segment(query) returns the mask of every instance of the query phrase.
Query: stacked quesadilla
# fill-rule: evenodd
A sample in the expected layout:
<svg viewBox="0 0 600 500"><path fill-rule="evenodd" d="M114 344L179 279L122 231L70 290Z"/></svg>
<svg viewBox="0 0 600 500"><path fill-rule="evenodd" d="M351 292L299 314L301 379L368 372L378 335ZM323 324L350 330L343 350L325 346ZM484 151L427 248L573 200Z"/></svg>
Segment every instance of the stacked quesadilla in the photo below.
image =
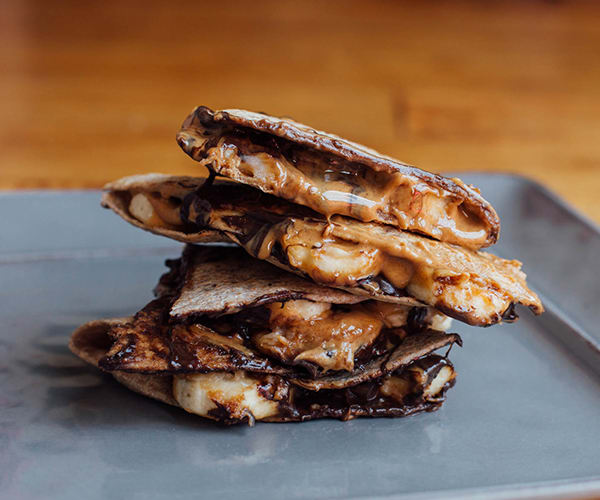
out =
<svg viewBox="0 0 600 500"><path fill-rule="evenodd" d="M132 317L91 322L77 329L70 345L75 354L109 372L131 389L207 418L226 423L300 421L326 417L346 419L362 416L403 416L439 408L457 375L447 355L453 343L462 343L456 334L446 333L452 318L480 327L517 319L514 306L522 303L538 315L544 310L536 294L529 289L520 264L479 250L496 242L501 224L495 211L474 187L411 167L367 148L289 120L240 110L216 111L200 106L186 119L176 139L186 153L210 171L209 178L179 177L154 174L124 178L106 186L102 204L137 227L187 243L180 258L166 263L169 267L154 290L157 298Z"/></svg>

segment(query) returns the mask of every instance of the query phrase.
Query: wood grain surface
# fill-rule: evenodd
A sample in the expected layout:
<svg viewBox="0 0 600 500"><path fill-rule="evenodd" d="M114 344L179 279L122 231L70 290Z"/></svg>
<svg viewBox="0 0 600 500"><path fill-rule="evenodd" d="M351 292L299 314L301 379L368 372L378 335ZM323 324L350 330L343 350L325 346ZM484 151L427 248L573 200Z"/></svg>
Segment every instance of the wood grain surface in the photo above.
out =
<svg viewBox="0 0 600 500"><path fill-rule="evenodd" d="M184 117L197 103L216 107L238 107L291 116L310 125L353 139L426 169L436 171L495 171L519 173L542 182L596 221L600 219L600 2L410 2L373 1L253 2L150 1L60 2L4 0L0 5L0 188L92 188L123 175L152 171L185 174L200 173L199 168L178 149L173 137Z"/></svg>

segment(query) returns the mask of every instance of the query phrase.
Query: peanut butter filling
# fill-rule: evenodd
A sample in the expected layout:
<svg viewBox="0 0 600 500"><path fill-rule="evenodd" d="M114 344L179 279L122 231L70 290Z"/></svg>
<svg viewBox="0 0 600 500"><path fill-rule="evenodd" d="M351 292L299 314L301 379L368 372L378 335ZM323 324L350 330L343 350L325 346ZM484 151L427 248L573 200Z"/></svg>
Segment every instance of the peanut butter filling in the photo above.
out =
<svg viewBox="0 0 600 500"><path fill-rule="evenodd" d="M252 340L259 350L288 364L312 363L319 366L323 373L332 370L354 371L355 359L361 349L373 344L384 328L399 340L407 334L403 329L409 322L409 314L412 307L373 301L341 307L334 307L329 303L314 302L303 300L292 300L285 302L275 302L266 306L269 312L268 329L252 336ZM427 308L420 325L432 327L433 322L441 330L449 327L448 317Z"/></svg>
<svg viewBox="0 0 600 500"><path fill-rule="evenodd" d="M270 312L269 331L254 335L253 341L261 351L289 363L310 362L320 366L324 372L331 370L340 370L353 371L354 361L357 351L364 346L372 343L382 330L383 323L377 316L358 304L343 310L332 310L331 304L317 303L301 300L274 303L267 306Z"/></svg>
<svg viewBox="0 0 600 500"><path fill-rule="evenodd" d="M216 145L207 149L198 161L204 166L219 174L258 188L265 192L309 207L325 216L342 215L354 218L364 222L376 221L427 235L439 240L475 248L489 245L489 224L469 208L461 198L447 191L407 177L400 173L379 172L357 164L323 156L302 148L279 149L274 153L254 144L249 138L241 136L220 135Z"/></svg>
<svg viewBox="0 0 600 500"><path fill-rule="evenodd" d="M354 218L363 222L377 222L420 233L436 239L476 249L494 244L498 237L501 222L493 208L473 186L466 185L459 179L450 179L411 166L359 144L291 120L237 109L215 111L200 105L186 118L177 136L177 142L186 154L215 173L259 189L264 192L309 207L324 216L340 215Z"/></svg>
<svg viewBox="0 0 600 500"><path fill-rule="evenodd" d="M334 218L329 222L290 218L275 224L266 232L257 233L247 241L237 240L252 254L260 258L272 258L275 254L279 262L283 261L293 269L324 285L347 288L351 291L359 290L387 301L390 296L406 294L449 315L471 324L484 325L499 322L515 302L530 306L536 313L543 310L537 296L527 288L519 262L504 260L489 254L474 252L454 246L450 247L403 232L389 230L375 224L358 223L347 219ZM234 229L213 218L212 227L225 231Z"/></svg>

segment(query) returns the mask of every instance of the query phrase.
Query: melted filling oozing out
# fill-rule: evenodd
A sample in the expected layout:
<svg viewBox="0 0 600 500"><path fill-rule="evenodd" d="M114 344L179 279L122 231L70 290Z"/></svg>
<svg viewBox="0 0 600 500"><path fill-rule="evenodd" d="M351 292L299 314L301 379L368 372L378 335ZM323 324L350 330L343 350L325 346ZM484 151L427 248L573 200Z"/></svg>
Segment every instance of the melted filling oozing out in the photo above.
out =
<svg viewBox="0 0 600 500"><path fill-rule="evenodd" d="M176 229L182 226L182 222L180 214L180 200L176 198L166 198L158 192L133 192L128 207L129 212L132 216L150 227L157 227L171 229Z"/></svg>
<svg viewBox="0 0 600 500"><path fill-rule="evenodd" d="M486 242L488 232L486 223L478 216L467 209L459 198L441 188L434 188L422 182L408 179L399 173L377 172L369 168L332 157L324 159L322 154L315 154L307 150L294 148L280 149L273 155L247 138L223 135L214 147L210 147L200 162L218 173L260 188L267 192L309 207L326 216L341 215L352 217L365 222L377 221L424 233L441 240L478 248Z"/></svg>
<svg viewBox="0 0 600 500"><path fill-rule="evenodd" d="M351 372L354 368L356 355L363 348L372 344L386 327L390 334L407 325L409 313L413 307L373 301L351 305L337 306L327 303L304 300L292 300L285 302L275 302L265 307L269 310L268 328L253 335L252 340L259 350L288 364L302 364L307 362L319 366L323 372L343 370ZM423 325L442 327L448 327L449 323L446 316L429 308L422 320ZM396 331L399 339L406 333L402 331Z"/></svg>
<svg viewBox="0 0 600 500"><path fill-rule="evenodd" d="M266 258L278 244L290 266L309 276L316 282L330 286L353 287L362 286L375 295L389 294L387 290L382 290L372 278L381 276L397 290L402 290L424 303L441 309L450 314L455 310L457 315L476 323L486 324L498 320L500 315L514 302L518 302L507 290L475 274L463 272L457 273L428 266L426 259L412 259L410 254L405 258L388 253L396 250L388 245L374 246L370 244L350 241L331 235L328 224L300 219L293 219L274 225L268 233L257 236L265 239L259 244L251 239L244 245L250 253L259 248L258 258Z"/></svg>

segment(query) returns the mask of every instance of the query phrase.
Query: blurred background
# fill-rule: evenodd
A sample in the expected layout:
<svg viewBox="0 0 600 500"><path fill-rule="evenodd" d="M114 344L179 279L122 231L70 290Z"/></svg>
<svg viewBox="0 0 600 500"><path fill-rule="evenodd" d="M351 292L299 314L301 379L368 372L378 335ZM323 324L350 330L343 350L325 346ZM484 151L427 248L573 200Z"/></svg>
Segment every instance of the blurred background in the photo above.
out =
<svg viewBox="0 0 600 500"><path fill-rule="evenodd" d="M146 171L187 174L200 172L195 163L181 152L173 139L181 122L196 104L204 104L214 108L238 107L287 116L365 144L404 161L435 172L486 171L514 172L532 178L553 189L598 223L600 217L600 2L509 2L275 1L241 2L65 1L0 1L0 188L97 188L113 178Z"/></svg>

